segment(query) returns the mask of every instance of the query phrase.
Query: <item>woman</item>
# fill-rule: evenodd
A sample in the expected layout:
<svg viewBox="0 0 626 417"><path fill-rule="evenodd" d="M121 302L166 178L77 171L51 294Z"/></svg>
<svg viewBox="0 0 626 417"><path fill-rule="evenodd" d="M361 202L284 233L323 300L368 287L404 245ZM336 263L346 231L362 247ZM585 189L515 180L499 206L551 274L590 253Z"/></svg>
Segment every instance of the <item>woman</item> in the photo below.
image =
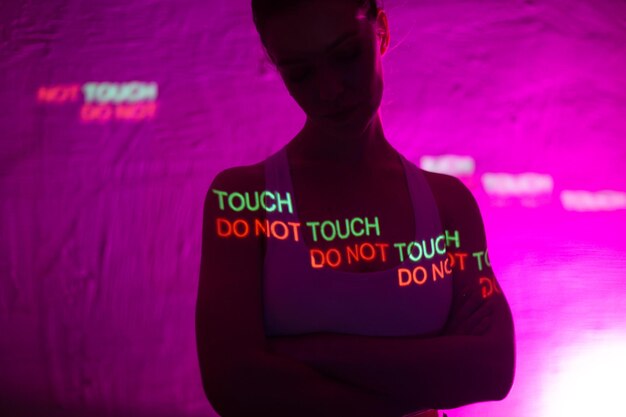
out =
<svg viewBox="0 0 626 417"><path fill-rule="evenodd" d="M196 316L198 350L204 390L215 410L222 416L401 416L417 410L447 409L481 401L500 400L510 391L514 370L514 333L510 309L489 265L481 216L471 193L454 177L420 171L386 141L378 111L383 89L381 58L388 48L390 37L386 13L372 0L253 0L253 17L264 47L291 95L307 115L303 129L279 151L259 164L227 169L216 176L205 198L201 266Z"/></svg>

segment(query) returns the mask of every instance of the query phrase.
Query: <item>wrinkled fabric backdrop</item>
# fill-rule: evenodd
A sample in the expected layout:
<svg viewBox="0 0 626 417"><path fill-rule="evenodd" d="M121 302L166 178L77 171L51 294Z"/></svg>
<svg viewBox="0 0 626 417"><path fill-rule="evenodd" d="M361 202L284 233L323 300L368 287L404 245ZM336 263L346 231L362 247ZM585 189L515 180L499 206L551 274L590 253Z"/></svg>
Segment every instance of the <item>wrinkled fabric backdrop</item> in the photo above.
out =
<svg viewBox="0 0 626 417"><path fill-rule="evenodd" d="M214 176L223 168L259 162L287 142L300 128L305 118L265 59L252 23L249 0L98 0L6 0L0 6L0 403L33 415L176 416L216 415L203 395L195 345L194 308L199 268L203 199ZM458 175L471 188L483 213L489 246L489 257L513 310L518 341L515 386L504 401L472 405L449 411L449 417L626 415L626 406L620 400L626 368L626 255L626 169L626 3L621 0L568 0L412 1L388 0L384 3L391 23L392 46L384 57L385 91L381 111L386 135L395 147L422 168Z"/></svg>

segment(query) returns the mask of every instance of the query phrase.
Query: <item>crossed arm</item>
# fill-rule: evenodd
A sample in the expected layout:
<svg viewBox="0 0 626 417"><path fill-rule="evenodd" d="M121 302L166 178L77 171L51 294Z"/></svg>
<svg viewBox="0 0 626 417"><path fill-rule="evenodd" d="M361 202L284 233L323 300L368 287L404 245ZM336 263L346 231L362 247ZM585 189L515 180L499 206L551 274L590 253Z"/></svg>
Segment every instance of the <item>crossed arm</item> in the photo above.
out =
<svg viewBox="0 0 626 417"><path fill-rule="evenodd" d="M511 311L490 266L468 264L463 270L456 268L453 274L453 293L452 306L446 326L439 335L426 337L379 337L345 334L325 333L269 338L267 343L275 353L292 357L328 376L380 394L413 409L428 408L448 409L480 401L501 400L508 394L513 382L515 362L514 331ZM450 227L460 231L462 246L469 253L487 248L482 219L477 204L469 191L456 179L456 191L438 198L455 200L438 202L444 209L442 216Z"/></svg>
<svg viewBox="0 0 626 417"><path fill-rule="evenodd" d="M505 397L512 384L514 364L513 332L509 310L503 296L499 294L481 301L482 295L474 293L468 296L451 318L444 333L434 337L380 337L327 333L271 338L268 343L275 352L293 357L307 364L321 373L391 398L414 409L425 408L435 408L448 409L479 401L499 400Z"/></svg>

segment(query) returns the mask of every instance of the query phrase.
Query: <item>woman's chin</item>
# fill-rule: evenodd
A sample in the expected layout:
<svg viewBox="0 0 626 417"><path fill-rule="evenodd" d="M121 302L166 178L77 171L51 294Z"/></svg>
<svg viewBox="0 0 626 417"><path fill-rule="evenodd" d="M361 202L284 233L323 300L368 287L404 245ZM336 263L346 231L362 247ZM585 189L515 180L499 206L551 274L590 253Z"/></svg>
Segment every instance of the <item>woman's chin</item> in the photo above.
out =
<svg viewBox="0 0 626 417"><path fill-rule="evenodd" d="M364 132L371 122L375 114L367 115L364 114L363 109L358 109L350 113L349 117L343 117L339 119L327 118L323 118L319 119L319 125L324 131L340 133L344 135L348 134L359 135Z"/></svg>

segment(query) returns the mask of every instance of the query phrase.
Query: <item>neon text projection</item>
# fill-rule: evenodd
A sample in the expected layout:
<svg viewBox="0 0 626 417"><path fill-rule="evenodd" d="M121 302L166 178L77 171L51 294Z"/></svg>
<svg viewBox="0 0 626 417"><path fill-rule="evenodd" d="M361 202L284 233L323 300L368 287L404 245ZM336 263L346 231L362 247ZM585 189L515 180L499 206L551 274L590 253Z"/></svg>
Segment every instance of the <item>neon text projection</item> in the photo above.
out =
<svg viewBox="0 0 626 417"><path fill-rule="evenodd" d="M422 286L429 281L436 282L450 277L455 269L461 271L472 269L479 275L484 275L483 271L491 267L487 249L482 251L466 252L461 249L461 236L457 230L446 230L440 235L419 241L399 242L388 242L374 241L375 237L381 237L381 224L378 217L358 216L341 219L328 219L306 222L275 220L271 221L260 216L256 218L235 218L231 217L216 217L216 234L221 238L238 239L263 236L269 238L299 242L303 242L303 233L307 233L314 243L334 243L330 248L308 248L311 268L338 268L342 263L369 262L376 260L388 263L391 254L397 255L403 266L397 268L398 287ZM232 213L251 212L275 212L294 214L292 195L287 192L258 191L252 192L227 192L222 190L212 189L221 211ZM479 276L483 299L501 292L495 279L485 276ZM343 241L351 238L361 238L369 240L347 244ZM407 268L405 261L411 262Z"/></svg>
<svg viewBox="0 0 626 417"><path fill-rule="evenodd" d="M132 81L119 83L113 82L89 82L82 85L76 84L63 84L40 87L37 92L37 102L48 104L62 104L78 101L81 92L84 100L79 113L82 122L107 122L113 120L136 121L154 119L157 109L158 85L154 82L146 82Z"/></svg>

